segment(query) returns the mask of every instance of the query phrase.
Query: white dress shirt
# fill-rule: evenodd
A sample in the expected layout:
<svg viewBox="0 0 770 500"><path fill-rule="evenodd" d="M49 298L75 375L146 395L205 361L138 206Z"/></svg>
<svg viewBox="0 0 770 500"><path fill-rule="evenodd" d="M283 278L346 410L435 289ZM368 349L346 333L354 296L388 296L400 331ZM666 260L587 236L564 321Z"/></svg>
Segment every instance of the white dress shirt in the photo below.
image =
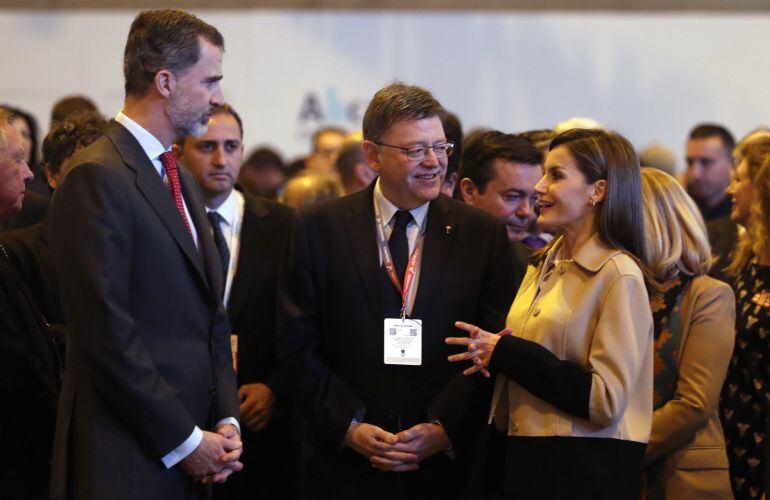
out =
<svg viewBox="0 0 770 500"><path fill-rule="evenodd" d="M410 257L414 250L421 232L425 230L429 205L429 201L422 205L409 211L413 218L408 224L406 230ZM395 214L400 209L385 197L380 188L380 179L378 178L375 185L374 193L380 208L380 215L385 226L385 236L389 239L395 224ZM415 271L414 282L410 295L407 299L407 315L411 315L413 305L419 285L422 255ZM381 267L384 261L382 249L381 248L379 254ZM398 276L403 285L404 276Z"/></svg>
<svg viewBox="0 0 770 500"><path fill-rule="evenodd" d="M165 148L156 137L126 115L120 110L115 118L115 120L126 128L137 140L147 156L148 156L159 175L166 184L168 183L165 170L160 160L160 155L171 150ZM198 238L196 229L194 225L186 202L183 196L183 203L185 214L189 223L190 229L196 248L198 248Z"/></svg>
<svg viewBox="0 0 770 500"><path fill-rule="evenodd" d="M165 172L160 159L160 155L168 151L156 137L126 115L120 110L114 120L122 125L135 137L162 179L167 182ZM183 443L162 458L165 468L171 468L195 450L203 439L203 432L197 425L190 435ZM186 203L183 196L183 203L185 214L189 222L190 229L196 249L198 245L198 235ZM232 424L240 431L239 422L233 417L228 417L217 423L217 427L227 424Z"/></svg>

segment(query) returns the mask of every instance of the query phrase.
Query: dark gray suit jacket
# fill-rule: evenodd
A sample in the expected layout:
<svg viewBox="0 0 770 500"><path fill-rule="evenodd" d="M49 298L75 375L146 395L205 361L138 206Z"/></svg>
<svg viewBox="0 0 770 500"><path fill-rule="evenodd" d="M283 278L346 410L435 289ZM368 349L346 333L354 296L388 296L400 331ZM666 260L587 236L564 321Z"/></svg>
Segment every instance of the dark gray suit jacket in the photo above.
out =
<svg viewBox="0 0 770 500"><path fill-rule="evenodd" d="M103 136L79 154L54 195L50 213L49 234L66 323L69 327L66 367L55 438L52 486L53 498L158 499L197 498L207 493L177 467L167 470L160 459L180 445L197 426L205 430L224 417L238 417L238 403L229 345L229 326L220 299L223 280L217 252L205 216L202 197L190 173L179 169L183 194L198 235L199 247L195 245L162 180L135 138L121 125L112 121Z"/></svg>
<svg viewBox="0 0 770 500"><path fill-rule="evenodd" d="M425 491L462 490L464 472L461 465L469 461L473 432L482 427L489 402L487 380L480 376L465 377L461 371L469 365L448 362L447 356L462 350L444 344L445 337L464 335L453 326L458 319L497 333L504 325L506 315L515 293L510 249L502 222L481 211L443 196L430 202L419 281L412 317L423 320L422 366L396 366L383 364L383 322L396 295L380 266L374 218L372 185L364 191L315 206L304 212L296 236L296 259L289 284L290 294L284 336L279 343L280 350L300 378L299 385L311 440L317 447L316 465L324 471L309 483L333 498L380 498L391 493L378 487L380 480L398 481L397 475L375 472L365 458L341 447L348 425L364 410L363 420L393 433L438 418L452 441L457 459L451 463L442 453L421 463L419 472L407 473L412 483L403 486L413 497L426 498Z"/></svg>

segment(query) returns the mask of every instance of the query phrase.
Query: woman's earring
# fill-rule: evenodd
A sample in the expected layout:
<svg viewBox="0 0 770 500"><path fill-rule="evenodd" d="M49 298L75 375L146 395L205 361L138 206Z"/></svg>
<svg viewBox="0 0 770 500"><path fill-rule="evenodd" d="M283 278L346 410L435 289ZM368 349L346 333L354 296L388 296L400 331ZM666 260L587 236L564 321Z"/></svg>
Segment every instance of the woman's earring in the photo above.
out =
<svg viewBox="0 0 770 500"><path fill-rule="evenodd" d="M595 199L591 199L590 202L591 205L595 207L596 205L596 201Z"/></svg>

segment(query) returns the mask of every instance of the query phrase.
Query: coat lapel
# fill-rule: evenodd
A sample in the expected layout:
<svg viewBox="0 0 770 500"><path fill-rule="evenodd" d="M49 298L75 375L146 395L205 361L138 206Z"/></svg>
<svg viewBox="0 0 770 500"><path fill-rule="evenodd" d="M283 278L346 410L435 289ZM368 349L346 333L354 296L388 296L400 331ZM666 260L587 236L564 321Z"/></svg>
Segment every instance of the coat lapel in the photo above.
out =
<svg viewBox="0 0 770 500"><path fill-rule="evenodd" d="M214 296L219 300L222 296L226 277L222 275L221 262L218 251L213 241L212 233L205 210L205 203L192 174L180 165L179 168L181 189L189 212L198 237L198 251L194 253L202 263L207 279L207 284L210 291L214 292ZM185 227L185 235L189 235Z"/></svg>
<svg viewBox="0 0 770 500"><path fill-rule="evenodd" d="M116 122L111 121L105 133L111 140L127 166L136 173L136 186L161 220L205 283L206 277L203 267L203 262L185 225L177 210L170 194L154 166L132 134L124 127ZM188 202L188 209L192 210L192 206Z"/></svg>
<svg viewBox="0 0 770 500"><path fill-rule="evenodd" d="M243 218L240 235L240 245L236 273L233 280L227 310L230 318L236 318L243 308L247 294L246 292L250 287L257 286L259 278L257 272L259 268L258 263L262 261L263 254L266 246L264 244L269 236L270 222L270 212L267 206L251 196L244 195L245 203Z"/></svg>
<svg viewBox="0 0 770 500"><path fill-rule="evenodd" d="M435 200L431 202L428 212L423 254L421 262L417 293L411 316L418 319L423 318L429 307L444 270L448 254L457 232L456 223L451 211L450 203L445 197L440 196Z"/></svg>
<svg viewBox="0 0 770 500"><path fill-rule="evenodd" d="M372 307L378 317L383 317L382 299L379 278L379 270L380 266L376 232L373 200L374 182L367 189L351 197L350 212L346 216L349 237L356 264L363 284Z"/></svg>

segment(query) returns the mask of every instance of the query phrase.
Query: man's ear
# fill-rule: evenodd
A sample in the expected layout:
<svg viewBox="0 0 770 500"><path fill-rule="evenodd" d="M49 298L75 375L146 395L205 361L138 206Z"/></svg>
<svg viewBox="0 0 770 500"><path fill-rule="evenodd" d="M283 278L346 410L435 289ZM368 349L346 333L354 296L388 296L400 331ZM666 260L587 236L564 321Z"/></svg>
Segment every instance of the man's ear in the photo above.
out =
<svg viewBox="0 0 770 500"><path fill-rule="evenodd" d="M366 162L375 172L379 173L381 168L379 157L381 153L380 147L372 141L368 140L364 140L361 146L364 154L364 158Z"/></svg>
<svg viewBox="0 0 770 500"><path fill-rule="evenodd" d="M478 193L478 190L473 182L470 178L464 177L460 182L460 192L462 199L464 203L472 205L475 198Z"/></svg>
<svg viewBox="0 0 770 500"><path fill-rule="evenodd" d="M153 84L157 92L164 98L168 99L176 86L176 78L172 72L166 69L162 69L156 73L153 82Z"/></svg>

